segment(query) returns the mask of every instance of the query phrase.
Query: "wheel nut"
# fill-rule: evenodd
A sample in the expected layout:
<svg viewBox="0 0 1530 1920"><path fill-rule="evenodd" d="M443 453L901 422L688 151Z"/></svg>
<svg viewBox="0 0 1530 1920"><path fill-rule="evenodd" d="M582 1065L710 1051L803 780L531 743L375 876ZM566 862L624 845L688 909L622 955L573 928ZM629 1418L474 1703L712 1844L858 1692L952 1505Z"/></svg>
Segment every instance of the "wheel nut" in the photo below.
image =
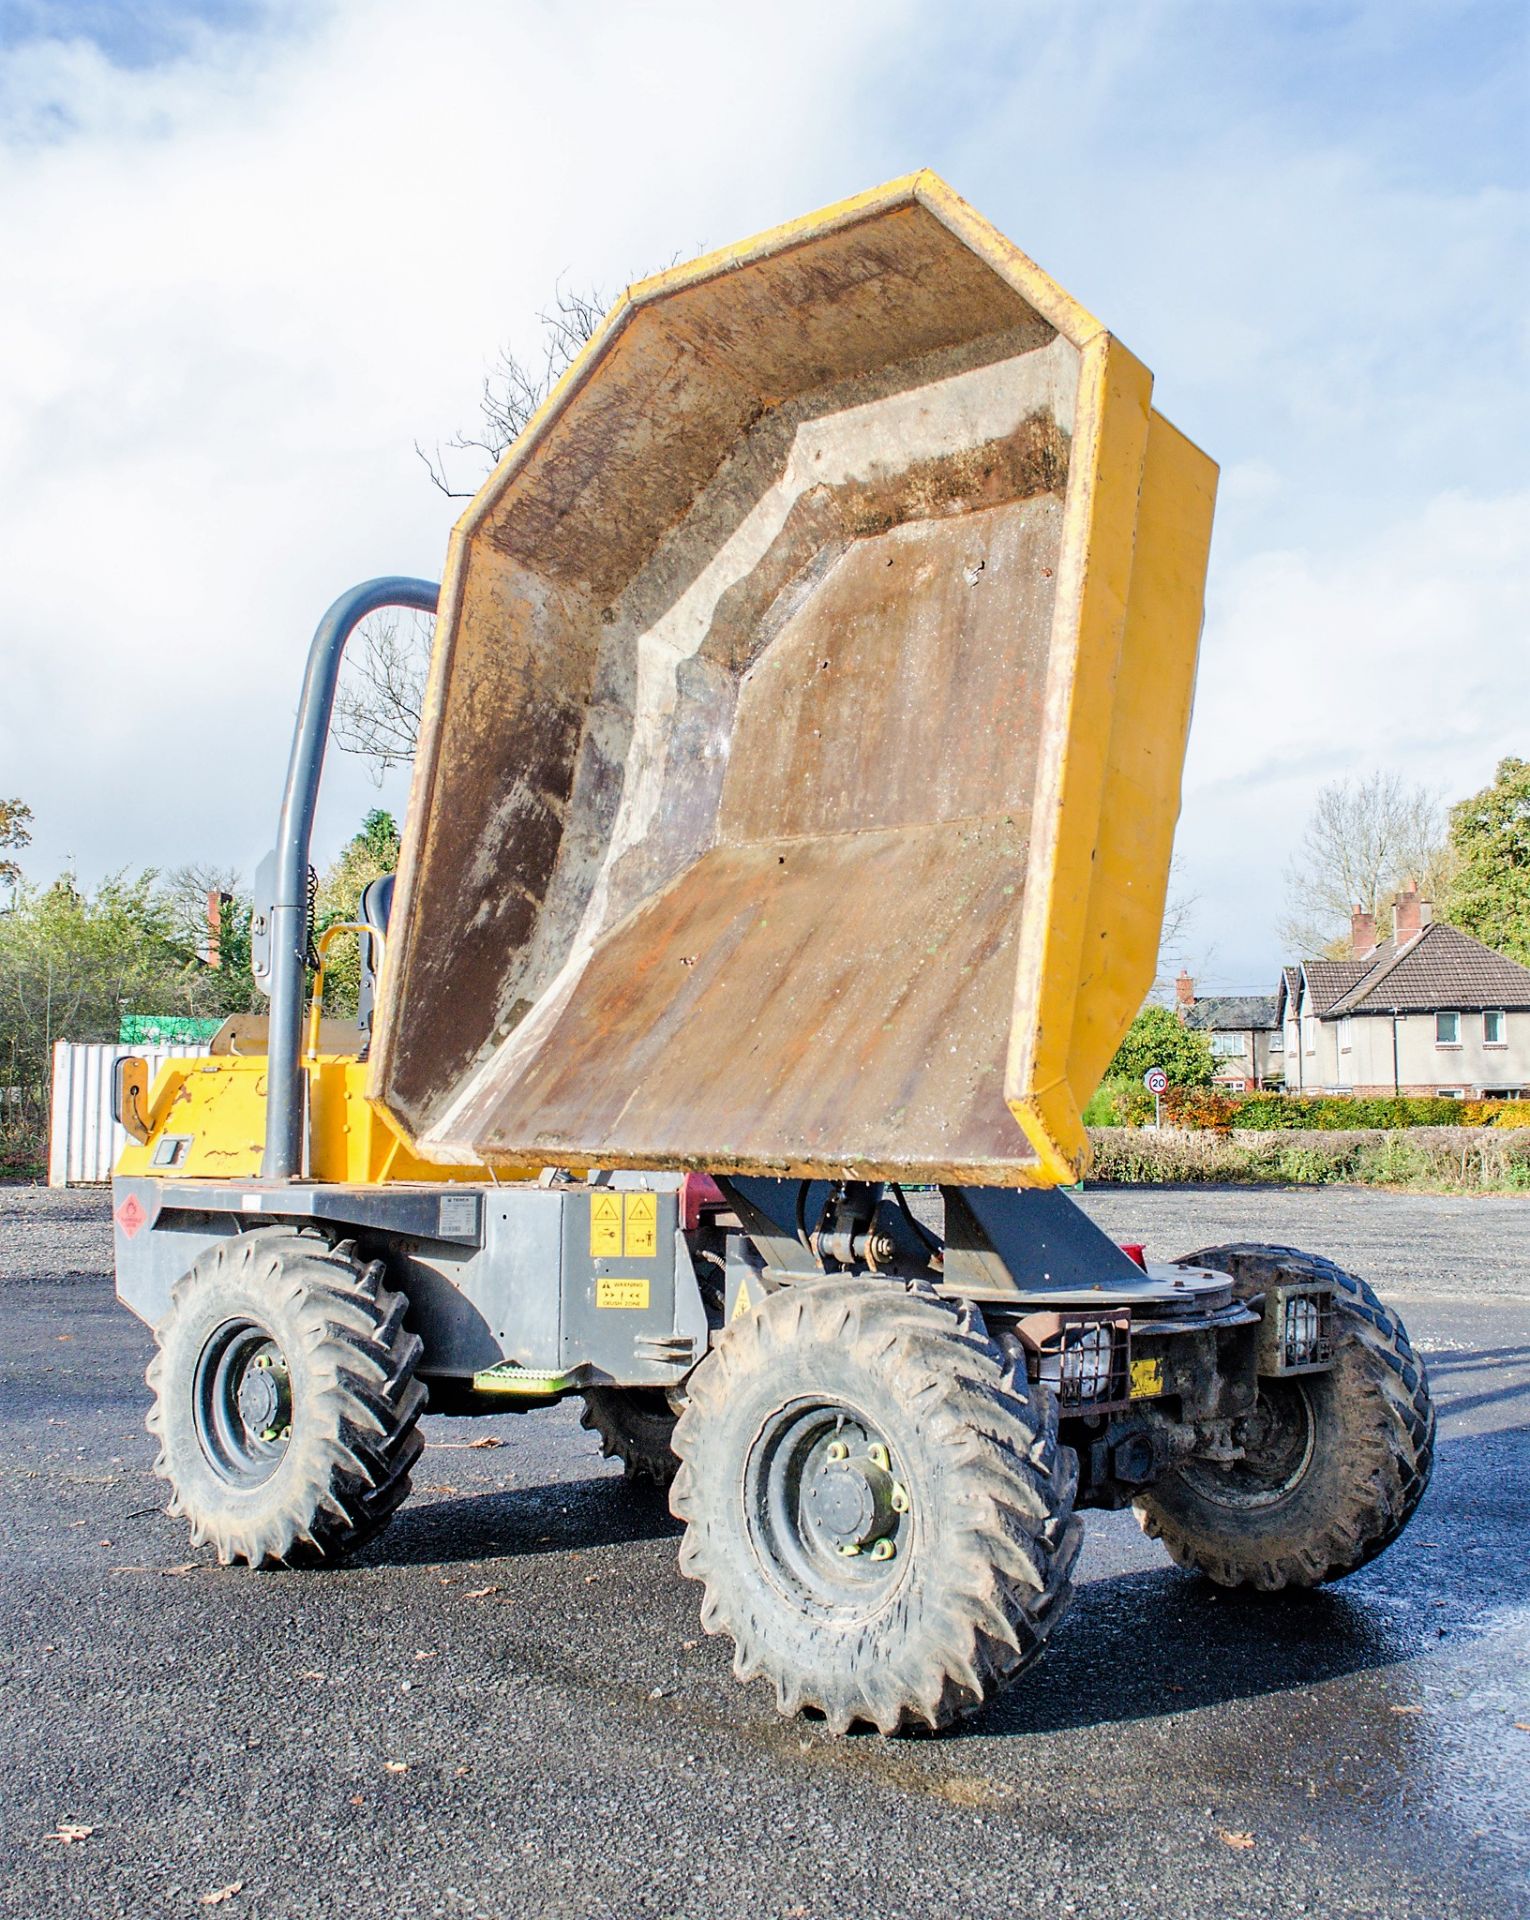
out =
<svg viewBox="0 0 1530 1920"><path fill-rule="evenodd" d="M279 1436L278 1431L275 1427L267 1427L261 1430L260 1437L262 1441L269 1442L276 1440Z"/></svg>
<svg viewBox="0 0 1530 1920"><path fill-rule="evenodd" d="M908 1493L901 1483L894 1482L889 1498L891 1507L894 1512L901 1514L907 1513L910 1509L911 1503Z"/></svg>
<svg viewBox="0 0 1530 1920"><path fill-rule="evenodd" d="M832 1463L841 1463L849 1459L849 1449L848 1444L842 1441L837 1440L830 1443L826 1449L826 1459Z"/></svg>
<svg viewBox="0 0 1530 1920"><path fill-rule="evenodd" d="M896 1549L893 1540L883 1537L874 1542L870 1549L870 1557L877 1561L887 1561L895 1557Z"/></svg>
<svg viewBox="0 0 1530 1920"><path fill-rule="evenodd" d="M255 1363L257 1370L266 1370L270 1368L272 1363L270 1355L266 1353L262 1353L256 1356Z"/></svg>
<svg viewBox="0 0 1530 1920"><path fill-rule="evenodd" d="M838 1548L839 1555L846 1557L853 1557L860 1554L862 1548L856 1543L841 1543Z"/></svg>
<svg viewBox="0 0 1530 1920"><path fill-rule="evenodd" d="M885 1471L890 1470L890 1459L887 1447L880 1443L874 1443L867 1447L867 1457L871 1464Z"/></svg>

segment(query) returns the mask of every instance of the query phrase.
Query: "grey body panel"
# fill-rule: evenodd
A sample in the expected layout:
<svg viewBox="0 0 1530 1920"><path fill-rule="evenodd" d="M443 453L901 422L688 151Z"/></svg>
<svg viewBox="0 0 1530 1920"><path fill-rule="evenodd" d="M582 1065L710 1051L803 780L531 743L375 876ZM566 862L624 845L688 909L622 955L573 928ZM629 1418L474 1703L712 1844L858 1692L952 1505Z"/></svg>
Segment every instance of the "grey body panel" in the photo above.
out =
<svg viewBox="0 0 1530 1920"><path fill-rule="evenodd" d="M354 1187L170 1181L119 1177L114 1183L118 1295L151 1327L163 1319L175 1281L218 1239L267 1223L320 1224L343 1230L365 1254L383 1257L410 1301L409 1325L424 1340L422 1374L464 1379L507 1360L536 1371L583 1371L584 1378L626 1385L667 1385L679 1380L705 1349L707 1319L678 1220L677 1193L652 1191L654 1254L644 1258L591 1256L591 1206L609 1187ZM646 1277L646 1300L639 1306L599 1304L598 1281ZM121 1223L129 1202L136 1202L140 1222L130 1234Z"/></svg>

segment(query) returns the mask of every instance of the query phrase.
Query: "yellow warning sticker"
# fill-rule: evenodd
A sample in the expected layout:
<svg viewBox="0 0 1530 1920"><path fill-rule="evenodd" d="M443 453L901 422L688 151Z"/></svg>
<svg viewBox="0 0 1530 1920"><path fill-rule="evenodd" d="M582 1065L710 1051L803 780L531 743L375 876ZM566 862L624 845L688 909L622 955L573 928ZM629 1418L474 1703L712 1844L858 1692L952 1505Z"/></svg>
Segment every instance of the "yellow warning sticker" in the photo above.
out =
<svg viewBox="0 0 1530 1920"><path fill-rule="evenodd" d="M619 1258L622 1254L622 1203L620 1195L607 1191L597 1192L592 1196L590 1220L590 1254L592 1258L611 1257Z"/></svg>
<svg viewBox="0 0 1530 1920"><path fill-rule="evenodd" d="M1135 1398L1157 1397L1163 1393L1162 1361L1156 1358L1146 1359L1135 1359L1131 1362L1130 1375L1130 1397Z"/></svg>
<svg viewBox="0 0 1530 1920"><path fill-rule="evenodd" d="M750 1300L746 1284L740 1279L731 1318L736 1319L749 1312L752 1304Z"/></svg>
<svg viewBox="0 0 1530 1920"><path fill-rule="evenodd" d="M657 1196L649 1192L631 1192L624 1196L625 1218L625 1257L630 1258L652 1258L656 1256Z"/></svg>
<svg viewBox="0 0 1530 1920"><path fill-rule="evenodd" d="M650 1302L650 1283L647 1277L628 1277L600 1276L596 1282L596 1305L598 1309L626 1309L647 1310Z"/></svg>

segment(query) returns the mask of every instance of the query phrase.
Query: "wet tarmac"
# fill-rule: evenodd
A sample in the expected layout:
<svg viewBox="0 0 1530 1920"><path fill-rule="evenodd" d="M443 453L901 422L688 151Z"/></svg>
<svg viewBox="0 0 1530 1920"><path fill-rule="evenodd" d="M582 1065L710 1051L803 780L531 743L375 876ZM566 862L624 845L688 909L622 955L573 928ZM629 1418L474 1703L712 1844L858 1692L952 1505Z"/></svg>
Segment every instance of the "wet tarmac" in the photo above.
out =
<svg viewBox="0 0 1530 1920"><path fill-rule="evenodd" d="M944 1739L829 1738L817 1725L779 1721L763 1691L735 1686L724 1647L699 1633L696 1589L676 1575L674 1522L599 1463L569 1410L482 1422L432 1420L413 1498L390 1531L351 1568L264 1576L204 1566L162 1508L142 1421L148 1336L112 1299L101 1201L0 1191L0 1914L307 1916L655 1916L883 1920L903 1914L1137 1916L1525 1916L1530 1894L1530 1202L1472 1202L1461 1224L1408 1196L1312 1194L1246 1197L1151 1193L1090 1197L1107 1225L1166 1252L1254 1233L1345 1257L1395 1296L1430 1363L1444 1418L1436 1478L1411 1529L1386 1557L1339 1588L1291 1599L1234 1598L1176 1572L1126 1515L1091 1516L1078 1600L1042 1665L976 1723Z"/></svg>

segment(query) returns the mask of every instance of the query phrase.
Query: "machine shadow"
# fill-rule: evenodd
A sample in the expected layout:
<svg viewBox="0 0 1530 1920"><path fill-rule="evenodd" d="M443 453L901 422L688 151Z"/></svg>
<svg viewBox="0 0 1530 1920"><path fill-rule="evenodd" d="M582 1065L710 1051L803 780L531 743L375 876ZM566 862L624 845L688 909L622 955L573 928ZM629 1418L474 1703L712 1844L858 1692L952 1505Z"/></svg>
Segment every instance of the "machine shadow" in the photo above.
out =
<svg viewBox="0 0 1530 1920"><path fill-rule="evenodd" d="M981 1737L1039 1735L1186 1713L1239 1700L1302 1688L1413 1658L1423 1649L1419 1633L1401 1631L1359 1593L1323 1590L1281 1595L1234 1594L1167 1565L1089 1582L1079 1589L1068 1620L1038 1665L972 1723L970 1734Z"/></svg>
<svg viewBox="0 0 1530 1920"><path fill-rule="evenodd" d="M1460 1476L1518 1486L1530 1465L1525 1426L1445 1439L1437 1447L1435 1480L1406 1533L1386 1554L1350 1580L1331 1587L1270 1594L1228 1590L1168 1564L1090 1580L1079 1586L1068 1618L1037 1665L955 1737L1042 1734L1178 1714L1239 1700L1302 1689L1369 1670L1410 1662L1437 1648L1441 1633L1459 1634L1502 1596L1478 1584L1470 1551L1479 1539L1472 1488L1461 1486ZM1443 1583L1441 1567L1456 1569Z"/></svg>
<svg viewBox="0 0 1530 1920"><path fill-rule="evenodd" d="M665 1493L646 1484L629 1482L615 1475L406 1503L383 1535L356 1556L355 1565L414 1566L526 1557L678 1537L682 1528L668 1512Z"/></svg>

